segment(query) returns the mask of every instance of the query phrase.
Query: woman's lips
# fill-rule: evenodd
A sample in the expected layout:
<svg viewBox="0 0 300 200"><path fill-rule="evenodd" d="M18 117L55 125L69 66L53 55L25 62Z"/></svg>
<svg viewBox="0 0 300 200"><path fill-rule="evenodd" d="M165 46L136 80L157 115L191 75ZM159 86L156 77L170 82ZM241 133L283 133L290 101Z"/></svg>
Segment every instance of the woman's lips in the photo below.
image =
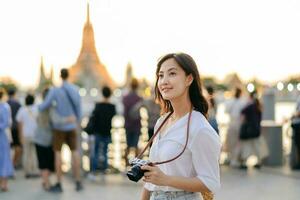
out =
<svg viewBox="0 0 300 200"><path fill-rule="evenodd" d="M162 92L166 93L172 89L173 88L164 88L163 87Z"/></svg>

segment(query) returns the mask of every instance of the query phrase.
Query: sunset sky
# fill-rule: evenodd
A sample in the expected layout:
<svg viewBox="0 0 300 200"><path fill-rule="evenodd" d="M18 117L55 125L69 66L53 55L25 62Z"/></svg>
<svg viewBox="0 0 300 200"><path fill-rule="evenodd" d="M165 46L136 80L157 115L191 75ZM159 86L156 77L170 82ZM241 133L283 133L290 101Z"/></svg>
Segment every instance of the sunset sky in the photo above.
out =
<svg viewBox="0 0 300 200"><path fill-rule="evenodd" d="M124 80L125 68L128 62L132 62L134 73L138 78L146 77L149 81L153 80L156 62L159 57L165 53L181 51L192 55L199 66L200 73L205 76L212 75L221 80L227 73L236 72L245 80L255 77L268 82L279 80L300 72L300 0L254 0L250 1L242 0L150 0L90 0L90 16L94 29L97 51L101 61L105 64L116 82L121 84ZM39 71L40 57L43 56L46 70L48 73L52 64L57 77L58 70L64 67L68 67L75 63L80 51L83 27L86 20L87 0L11 0L0 2L0 77L7 76L11 77L24 87L31 87L37 83Z"/></svg>

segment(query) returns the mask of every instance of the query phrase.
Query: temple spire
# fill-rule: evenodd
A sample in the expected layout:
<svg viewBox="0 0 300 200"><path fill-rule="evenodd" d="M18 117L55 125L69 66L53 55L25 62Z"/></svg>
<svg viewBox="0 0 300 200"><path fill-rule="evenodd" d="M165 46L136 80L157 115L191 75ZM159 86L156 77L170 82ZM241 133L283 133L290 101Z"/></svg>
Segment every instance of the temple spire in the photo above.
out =
<svg viewBox="0 0 300 200"><path fill-rule="evenodd" d="M131 62L128 62L127 66L126 67L126 72L125 83L125 87L129 88L130 86L131 80L132 82L133 74L132 66Z"/></svg>
<svg viewBox="0 0 300 200"><path fill-rule="evenodd" d="M41 56L40 69L40 78L44 80L46 79L45 70L44 69L43 56Z"/></svg>
<svg viewBox="0 0 300 200"><path fill-rule="evenodd" d="M90 22L90 18L89 7L89 3L87 3L87 24L91 23Z"/></svg>
<svg viewBox="0 0 300 200"><path fill-rule="evenodd" d="M53 84L54 70L54 68L52 64L51 68L49 80L50 83Z"/></svg>
<svg viewBox="0 0 300 200"><path fill-rule="evenodd" d="M82 39L82 44L81 49L79 55L75 64L71 66L70 71L70 81L79 85L89 90L89 89L102 87L103 85L107 85L113 88L117 87L114 81L109 74L104 64L100 60L97 54L95 43L94 33L93 26L90 20L90 16L89 3L87 5L87 16L86 21L84 25Z"/></svg>
<svg viewBox="0 0 300 200"><path fill-rule="evenodd" d="M43 56L41 56L40 71L40 76L37 90L38 92L42 92L45 88L49 86L49 81L45 73L44 63Z"/></svg>

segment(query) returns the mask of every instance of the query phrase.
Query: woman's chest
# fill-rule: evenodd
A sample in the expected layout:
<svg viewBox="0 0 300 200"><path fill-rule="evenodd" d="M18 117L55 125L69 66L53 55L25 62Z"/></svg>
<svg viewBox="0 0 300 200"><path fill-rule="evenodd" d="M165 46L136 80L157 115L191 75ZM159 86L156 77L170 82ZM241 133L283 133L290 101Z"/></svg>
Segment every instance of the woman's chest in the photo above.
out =
<svg viewBox="0 0 300 200"><path fill-rule="evenodd" d="M168 137L160 139L157 139L153 145L152 146L150 152L150 158L151 162L160 162L172 159L179 155L182 151L184 153L180 156L180 160L184 160L189 158L191 157L191 153L188 147L185 148L186 137L182 136L177 136L179 137Z"/></svg>

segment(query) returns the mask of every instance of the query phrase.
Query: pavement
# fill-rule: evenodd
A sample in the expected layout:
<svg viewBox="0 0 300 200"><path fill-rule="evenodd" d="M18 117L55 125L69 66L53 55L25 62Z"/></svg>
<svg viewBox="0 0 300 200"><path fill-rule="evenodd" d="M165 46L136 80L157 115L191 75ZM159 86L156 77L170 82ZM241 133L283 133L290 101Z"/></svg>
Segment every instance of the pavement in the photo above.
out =
<svg viewBox="0 0 300 200"><path fill-rule="evenodd" d="M85 189L79 193L75 191L71 175L67 174L63 180L63 188L64 192L60 194L54 194L43 191L40 180L39 178L31 179L25 179L22 171L17 171L15 179L9 181L9 191L5 193L0 193L0 200L46 200L50 199L65 200L69 199L76 200L90 200L94 199L101 200L113 200L117 199L128 200L137 200L139 199L142 186L142 182L136 183L128 181L124 173L107 175L98 175L97 180L91 181L86 178L83 180ZM273 168L263 167L259 170L252 168L245 170L233 169L222 165L221 172L222 189L216 194L215 200L279 200L283 199L288 200L300 200L300 171L290 171L287 167Z"/></svg>

